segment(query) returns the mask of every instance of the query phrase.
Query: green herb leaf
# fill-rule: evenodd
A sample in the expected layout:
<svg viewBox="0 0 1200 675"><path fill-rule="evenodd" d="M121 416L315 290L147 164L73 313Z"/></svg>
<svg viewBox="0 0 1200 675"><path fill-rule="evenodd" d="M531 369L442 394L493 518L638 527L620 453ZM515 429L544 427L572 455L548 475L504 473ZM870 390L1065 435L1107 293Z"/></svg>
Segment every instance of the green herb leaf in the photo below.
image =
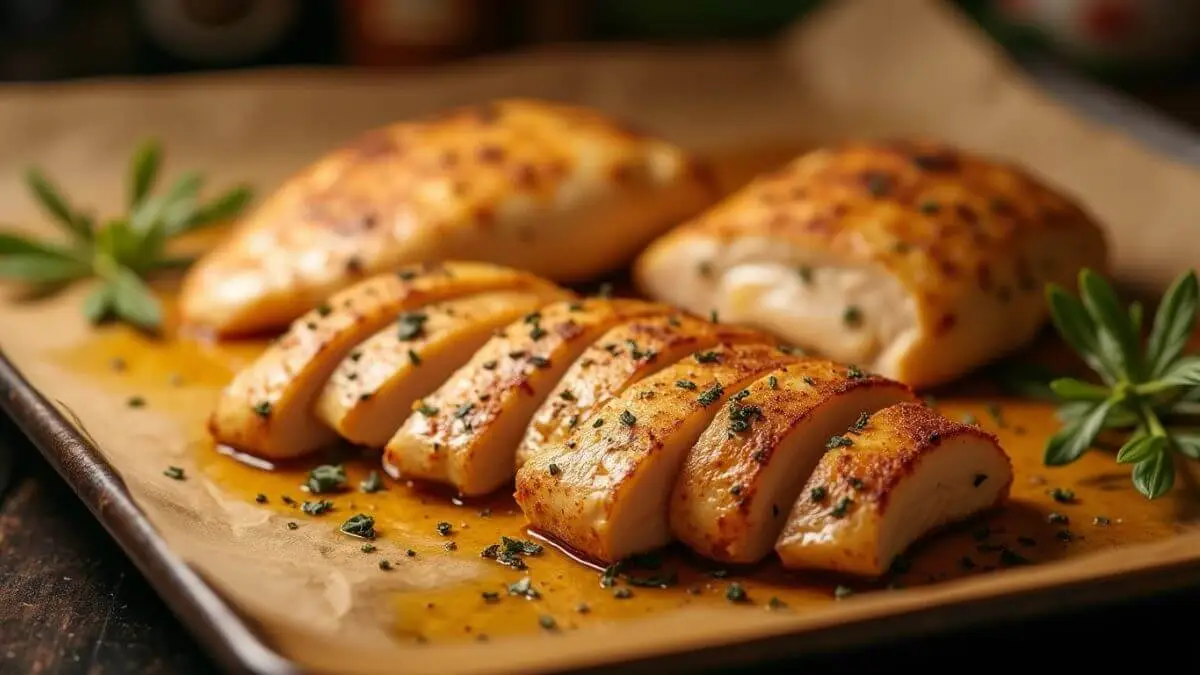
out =
<svg viewBox="0 0 1200 675"><path fill-rule="evenodd" d="M131 165L129 207L132 211L141 203L153 188L161 163L162 148L156 139L148 139L142 143L135 152Z"/></svg>
<svg viewBox="0 0 1200 675"><path fill-rule="evenodd" d="M253 190L248 186L243 185L234 188L200 208L192 216L182 227L181 231L191 231L230 220L243 211L253 199Z"/></svg>
<svg viewBox="0 0 1200 675"><path fill-rule="evenodd" d="M1155 499L1163 495L1173 486L1175 477L1174 465L1170 452L1159 452L1137 463L1133 471L1133 482L1137 490L1149 499Z"/></svg>
<svg viewBox="0 0 1200 675"><path fill-rule="evenodd" d="M1112 398L1094 405L1086 415L1073 421L1050 439L1045 450L1044 463L1050 466L1059 466L1069 464L1077 460L1091 445L1103 426L1105 418L1115 402Z"/></svg>
<svg viewBox="0 0 1200 675"><path fill-rule="evenodd" d="M1200 385L1200 356L1191 356L1180 359L1174 363L1158 382L1164 385L1186 385L1191 386Z"/></svg>
<svg viewBox="0 0 1200 675"><path fill-rule="evenodd" d="M1050 389L1062 399L1086 401L1100 401L1109 397L1110 393L1108 389L1072 378L1059 378L1050 382Z"/></svg>
<svg viewBox="0 0 1200 675"><path fill-rule="evenodd" d="M1087 362L1090 367L1101 375L1108 384L1113 384L1120 379L1119 369L1109 359L1100 353L1095 323L1082 303L1059 286L1050 283L1047 288L1047 298L1050 308L1051 319L1062 338Z"/></svg>
<svg viewBox="0 0 1200 675"><path fill-rule="evenodd" d="M46 285L59 284L87 277L91 272L86 265L69 258L39 254L20 254L0 257L0 278L11 279L31 284Z"/></svg>
<svg viewBox="0 0 1200 675"><path fill-rule="evenodd" d="M32 238L13 233L0 232L0 258L11 256L30 255L56 257L75 260L75 256L70 250L51 243L38 241Z"/></svg>
<svg viewBox="0 0 1200 675"><path fill-rule="evenodd" d="M87 219L75 214L61 194L57 187L52 183L36 168L30 168L26 173L26 181L43 209L55 219L57 223L76 239L82 241L91 240L92 232L87 226Z"/></svg>
<svg viewBox="0 0 1200 675"><path fill-rule="evenodd" d="M83 306L83 312L88 321L94 324L99 323L109 317L114 308L114 296L111 286L106 283L95 287L85 299Z"/></svg>
<svg viewBox="0 0 1200 675"><path fill-rule="evenodd" d="M1120 449L1115 460L1120 464L1139 463L1146 459L1161 453L1166 446L1166 438L1162 436L1134 436Z"/></svg>
<svg viewBox="0 0 1200 675"><path fill-rule="evenodd" d="M1148 341L1147 364L1150 377L1161 377L1172 363L1182 352L1193 331L1200 292L1195 271L1189 271L1175 280L1164 296L1155 315L1153 326Z"/></svg>
<svg viewBox="0 0 1200 675"><path fill-rule="evenodd" d="M1200 432L1196 433L1177 433L1172 434L1172 441L1176 449L1182 454L1191 459L1200 460Z"/></svg>
<svg viewBox="0 0 1200 675"><path fill-rule="evenodd" d="M1107 353L1117 369L1118 374L1128 379L1138 379L1141 373L1141 356L1139 351L1138 338L1130 321L1127 309L1122 309L1118 298L1111 285L1099 275L1085 268L1080 274L1080 288L1083 302L1096 324L1098 340L1102 350Z"/></svg>
<svg viewBox="0 0 1200 675"><path fill-rule="evenodd" d="M119 268L116 277L110 285L113 296L113 308L118 316L143 329L154 332L161 326L162 312L158 300L138 276L126 268Z"/></svg>

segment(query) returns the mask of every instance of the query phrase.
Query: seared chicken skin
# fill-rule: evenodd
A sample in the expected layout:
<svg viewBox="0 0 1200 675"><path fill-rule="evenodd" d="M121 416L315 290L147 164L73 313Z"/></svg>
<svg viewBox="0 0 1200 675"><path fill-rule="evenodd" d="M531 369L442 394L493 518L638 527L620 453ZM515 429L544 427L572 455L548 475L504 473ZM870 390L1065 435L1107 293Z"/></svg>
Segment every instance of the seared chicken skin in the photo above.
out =
<svg viewBox="0 0 1200 675"><path fill-rule="evenodd" d="M417 262L445 260L479 260L512 266L559 281L585 280L625 264L652 238L703 209L718 197L715 184L690 156L670 143L640 134L593 110L534 100L504 100L376 129L322 158L286 182L237 226L232 237L197 263L185 279L180 301L184 323L226 337L277 329L320 303L326 296L367 276Z"/></svg>
<svg viewBox="0 0 1200 675"><path fill-rule="evenodd" d="M430 303L489 290L524 289L537 293L553 293L558 287L535 276L516 270L482 263L450 262L443 264L411 267L371 278L335 295L299 319L250 366L238 373L222 393L209 420L209 431L217 442L254 455L277 459L304 455L336 439L336 434L318 419L313 409L316 398L338 365L353 347L397 318L401 312L416 309Z"/></svg>
<svg viewBox="0 0 1200 675"><path fill-rule="evenodd" d="M414 402L437 388L499 329L549 302L572 297L566 290L547 288L541 293L526 291L502 291L479 294L439 303L401 314L396 323L385 328L352 350L337 368L317 399L316 414L342 437L354 443L370 447L383 447L396 431Z"/></svg>
<svg viewBox="0 0 1200 675"><path fill-rule="evenodd" d="M952 422L928 407L912 402L893 405L872 415L860 429L834 437L832 450L822 458L794 506L776 548L786 568L815 569L869 576L882 575L909 545L932 530L991 508L1007 497L1012 481L1011 462L992 435L974 426Z"/></svg>
<svg viewBox="0 0 1200 675"><path fill-rule="evenodd" d="M384 464L390 474L453 485L464 495L482 495L493 491L513 479L515 453L529 420L571 364L590 345L613 325L639 317L674 312L667 306L633 300L590 299L555 303L503 329L477 352L474 357L437 390L417 403L411 414L385 447Z"/></svg>
<svg viewBox="0 0 1200 675"><path fill-rule="evenodd" d="M858 142L806 154L780 170L762 176L709 211L652 243L635 264L635 280L646 295L703 315L715 309L725 321L767 330L785 341L918 387L943 383L1031 340L1047 316L1042 290L1047 282L1071 284L1081 267L1104 270L1108 258L1103 230L1077 204L1015 167L929 141Z"/></svg>
<svg viewBox="0 0 1200 675"><path fill-rule="evenodd" d="M699 352L629 387L592 414L593 422L575 430L563 442L532 455L517 474L515 497L533 528L598 561L608 563L663 546L671 540L668 513L671 491L684 457L729 396L766 371L796 362L799 358L768 344L724 346Z"/></svg>
<svg viewBox="0 0 1200 675"><path fill-rule="evenodd" d="M571 431L588 423L593 411L634 383L647 377L697 351L718 345L746 342L771 343L771 338L758 332L714 323L677 312L668 315L648 317L614 327L586 350L569 368L534 416L517 451L517 468L523 465L528 457L543 448L551 447L563 440Z"/></svg>
<svg viewBox="0 0 1200 675"><path fill-rule="evenodd" d="M865 423L871 413L892 404L913 399L911 391L902 384L829 361L813 359L782 367L735 392L687 456L675 485L670 508L672 534L701 555L721 562L754 563L768 555L785 523L791 506L826 449L828 439L835 434L854 434L856 425Z"/></svg>

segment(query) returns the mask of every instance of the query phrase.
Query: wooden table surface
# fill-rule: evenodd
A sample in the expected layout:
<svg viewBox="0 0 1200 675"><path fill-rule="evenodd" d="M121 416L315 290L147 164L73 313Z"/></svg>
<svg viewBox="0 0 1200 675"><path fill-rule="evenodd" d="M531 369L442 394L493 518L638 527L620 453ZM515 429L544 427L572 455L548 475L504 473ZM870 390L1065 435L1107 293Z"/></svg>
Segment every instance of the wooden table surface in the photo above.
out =
<svg viewBox="0 0 1200 675"><path fill-rule="evenodd" d="M0 414L0 452L16 455L16 476L7 488L0 484L0 675L48 673L78 674L123 673L188 675L219 672L93 517L7 418ZM1188 591L1023 622L997 625L857 651L771 665L763 670L837 669L846 672L869 672L935 666L974 667L981 663L1012 669L1069 664L1076 672L1090 667L1111 666L1114 653L1137 654L1154 662L1169 657L1169 618L1191 616L1200 605L1200 587ZM1143 99L1193 127L1200 128L1200 87L1196 91L1150 92ZM1178 621L1173 625L1190 626L1192 621Z"/></svg>

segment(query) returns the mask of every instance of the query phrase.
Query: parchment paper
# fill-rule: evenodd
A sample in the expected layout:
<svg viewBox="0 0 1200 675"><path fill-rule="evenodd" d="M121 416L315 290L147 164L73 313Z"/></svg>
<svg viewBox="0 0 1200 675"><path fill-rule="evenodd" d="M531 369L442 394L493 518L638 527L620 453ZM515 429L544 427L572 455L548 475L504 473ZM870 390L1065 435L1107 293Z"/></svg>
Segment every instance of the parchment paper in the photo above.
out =
<svg viewBox="0 0 1200 675"><path fill-rule="evenodd" d="M201 169L214 185L250 179L262 194L324 151L365 129L398 119L502 95L530 95L577 102L623 116L701 152L787 140L810 142L852 135L929 134L1017 161L1080 198L1109 228L1121 278L1154 289L1191 264L1200 204L1200 173L1152 154L1117 132L1086 123L1034 90L967 21L936 3L901 0L845 0L793 31L778 44L675 49L611 48L557 50L452 66L434 72L396 75L285 71L180 78L154 82L103 81L66 85L19 85L0 90L0 222L51 232L18 178L27 165L39 164L78 202L116 213L124 196L125 163L134 144L149 134L163 139L170 169ZM190 446L225 374L214 372L211 384L180 391L195 418L183 420L150 410L130 411L122 398L49 355L87 348L91 333L77 311L86 287L48 301L19 304L10 297L0 309L0 347L37 387L75 412L170 546L208 580L284 654L317 670L433 672L523 668L545 663L584 663L610 657L615 645L626 656L672 646L757 635L930 601L962 590L938 589L820 618L751 616L716 631L703 611L679 622L605 636L563 635L550 655L517 639L488 645L468 645L418 658L390 640L380 619L381 584L404 585L405 579L349 572L325 532L298 537L266 522L267 513L222 498L219 487L200 480L162 481L164 465L193 466ZM1040 573L1047 580L1065 572L1044 570L1003 574L1008 587ZM446 574L444 570L415 567L415 574Z"/></svg>

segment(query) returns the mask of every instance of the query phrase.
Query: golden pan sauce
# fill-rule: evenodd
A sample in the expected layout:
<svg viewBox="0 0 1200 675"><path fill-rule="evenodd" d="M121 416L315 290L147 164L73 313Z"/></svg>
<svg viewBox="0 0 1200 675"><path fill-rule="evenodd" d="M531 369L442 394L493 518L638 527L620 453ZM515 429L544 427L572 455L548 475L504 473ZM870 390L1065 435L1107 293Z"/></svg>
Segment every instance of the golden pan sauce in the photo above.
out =
<svg viewBox="0 0 1200 675"><path fill-rule="evenodd" d="M376 522L375 551L361 553L362 564L382 574L404 575L406 564L440 558L468 563L479 572L446 587L396 593L394 629L397 639L422 641L479 640L510 634L594 627L629 617L682 610L695 605L729 605L731 584L745 590L744 611L798 612L863 592L901 592L903 588L973 575L1001 573L1005 567L1046 562L1176 535L1197 518L1196 473L1181 470L1174 491L1151 503L1131 486L1128 466L1117 466L1111 452L1091 451L1073 465L1051 469L1041 465L1044 441L1059 428L1051 406L1045 403L1001 397L987 382L968 382L937 394L936 406L951 419L973 419L997 435L1013 461L1015 474L1011 500L1004 508L932 536L912 548L899 567L875 582L783 570L774 558L750 567L722 566L675 548L666 551L659 568L630 572L645 582L675 577L669 588L632 586L622 577L613 587L602 587L600 571L526 532L524 518L507 490L487 499L462 501L447 492L387 478L381 470L378 452L347 448L286 465L239 457L214 445L203 428L209 409L195 406L199 387L215 401L220 389L263 348L261 343L214 344L182 338L150 340L121 327L101 328L89 346L58 355L62 364L93 375L116 394L176 417L194 432L194 456L201 473L187 479L210 481L224 496L277 514L279 527L327 528L333 540L355 551L368 542L338 533L338 528L351 514L371 514ZM312 497L301 488L313 466L339 461L347 468L348 491L319 497L333 501L333 511L317 516L303 515L298 504ZM541 554L523 557L528 569L519 571L479 556L504 535L544 544ZM792 154L775 151L735 157L719 167L727 186L742 181L770 161L774 164ZM371 470L378 471L386 489L369 495L358 488ZM538 599L509 594L509 586L528 576ZM1039 346L1057 360L1063 353L1054 343ZM440 534L438 523L450 523L449 534ZM384 559L392 569L377 569Z"/></svg>

